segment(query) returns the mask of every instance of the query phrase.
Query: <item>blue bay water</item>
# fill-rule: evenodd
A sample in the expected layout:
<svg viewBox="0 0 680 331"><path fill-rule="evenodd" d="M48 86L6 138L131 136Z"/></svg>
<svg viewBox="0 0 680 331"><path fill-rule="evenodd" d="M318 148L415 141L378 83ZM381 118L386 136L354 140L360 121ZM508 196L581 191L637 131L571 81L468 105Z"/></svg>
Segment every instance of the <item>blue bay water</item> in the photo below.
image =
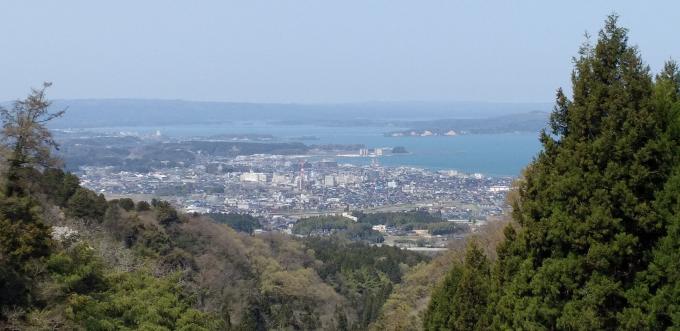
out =
<svg viewBox="0 0 680 331"><path fill-rule="evenodd" d="M88 130L103 132L133 132L141 134L152 134L158 130L165 136L178 138L185 137L206 137L223 134L269 134L275 137L275 141L280 142L294 141L301 136L313 136L318 139L301 141L306 144L362 144L369 148L404 146L409 153L379 157L378 162L385 166L410 166L436 170L454 169L468 173L481 173L494 176L517 176L539 151L541 147L536 133L472 134L449 137L445 136L417 137L386 137L383 133L400 129L387 127L333 127L309 125L279 125L264 123L225 123L210 125L188 125L98 128ZM370 164L374 158L338 157L337 161L341 163Z"/></svg>

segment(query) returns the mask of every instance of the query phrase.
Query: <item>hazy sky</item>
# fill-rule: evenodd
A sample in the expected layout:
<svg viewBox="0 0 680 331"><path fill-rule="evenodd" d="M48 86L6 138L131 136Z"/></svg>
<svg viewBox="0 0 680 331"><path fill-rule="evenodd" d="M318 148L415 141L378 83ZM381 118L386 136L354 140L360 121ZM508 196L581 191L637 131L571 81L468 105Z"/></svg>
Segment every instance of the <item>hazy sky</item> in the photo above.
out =
<svg viewBox="0 0 680 331"><path fill-rule="evenodd" d="M101 1L60 1L0 0L0 101L25 96L29 87L46 80L54 82L52 98L154 98L225 101L284 102L335 102L380 100L552 102L555 88L568 85L571 63L586 30L595 36L607 14L618 11L623 25L630 28L630 40L639 46L646 62L656 71L670 56L680 60L680 1L416 1L386 0L290 1L282 0L204 1L133 0Z"/></svg>

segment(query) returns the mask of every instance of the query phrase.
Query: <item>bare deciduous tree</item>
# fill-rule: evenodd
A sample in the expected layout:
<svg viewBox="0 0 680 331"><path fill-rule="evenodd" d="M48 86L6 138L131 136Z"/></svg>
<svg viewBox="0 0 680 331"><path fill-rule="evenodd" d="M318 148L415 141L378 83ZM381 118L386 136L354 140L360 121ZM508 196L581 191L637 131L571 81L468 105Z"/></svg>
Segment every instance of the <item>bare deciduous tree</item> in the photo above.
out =
<svg viewBox="0 0 680 331"><path fill-rule="evenodd" d="M46 98L46 91L52 84L45 81L40 89L33 88L28 96L22 100L17 100L8 108L0 107L0 119L2 123L1 139L8 168L8 178L10 182L17 179L19 171L22 167L30 167L41 169L57 166L60 162L51 156L52 149L58 149L58 145L45 125L50 121L61 116L65 113L65 109L50 113L51 102Z"/></svg>

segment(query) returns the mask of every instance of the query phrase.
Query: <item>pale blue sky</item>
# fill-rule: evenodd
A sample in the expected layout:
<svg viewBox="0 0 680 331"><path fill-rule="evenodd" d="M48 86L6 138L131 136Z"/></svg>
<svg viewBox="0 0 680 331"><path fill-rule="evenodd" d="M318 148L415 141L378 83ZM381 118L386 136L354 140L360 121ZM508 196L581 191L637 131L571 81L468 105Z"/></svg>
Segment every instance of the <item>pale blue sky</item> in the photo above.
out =
<svg viewBox="0 0 680 331"><path fill-rule="evenodd" d="M568 85L572 57L576 52L586 30L595 35L607 14L616 11L621 15L622 24L631 29L630 40L639 46L646 62L656 71L670 57L680 58L680 1L411 1L393 0L289 1L285 0L201 1L134 0L116 1L61 1L1 0L0 8L0 101L24 96L29 86L35 86L44 80L53 81L52 98L154 98L200 100L268 102L335 102L415 100L422 101L480 101L539 102L552 101L556 87Z"/></svg>

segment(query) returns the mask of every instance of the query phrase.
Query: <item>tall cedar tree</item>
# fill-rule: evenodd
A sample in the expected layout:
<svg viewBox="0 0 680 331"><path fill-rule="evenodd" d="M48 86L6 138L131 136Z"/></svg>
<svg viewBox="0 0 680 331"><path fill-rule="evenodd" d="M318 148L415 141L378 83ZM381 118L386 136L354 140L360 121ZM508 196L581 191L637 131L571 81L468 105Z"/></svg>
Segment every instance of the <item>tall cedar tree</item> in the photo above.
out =
<svg viewBox="0 0 680 331"><path fill-rule="evenodd" d="M655 202L655 209L659 212L661 226L664 230L665 235L660 239L652 253L652 259L647 268L637 274L634 286L627 290L626 297L631 306L625 308L621 318L622 327L633 330L654 329L664 329L680 326L680 164L676 164L673 174L667 183ZM676 62L669 62L657 77L654 93L657 106L671 109L672 120L670 130L671 136L678 137L680 130L680 74Z"/></svg>
<svg viewBox="0 0 680 331"><path fill-rule="evenodd" d="M425 320L425 328L458 330L477 329L584 330L607 329L661 329L680 324L680 237L680 168L678 164L680 135L679 81L677 66L671 61L654 81L648 68L642 61L636 48L628 45L627 30L618 26L616 15L608 18L595 46L586 43L580 49L572 75L573 95L571 101L560 88L557 93L556 105L550 119L550 131L541 133L543 150L526 170L512 214L516 224L506 229L506 240L498 247L498 259L493 268L491 288L487 295L462 300L455 289L464 286L462 275L471 267L458 264L441 289L435 292ZM485 300L490 303L469 324L450 323L466 317L463 310Z"/></svg>
<svg viewBox="0 0 680 331"><path fill-rule="evenodd" d="M542 134L541 139L544 149L529 167L519 192L520 200L513 208L513 217L522 229L518 232L508 231L509 238L499 250L499 289L492 311L496 328L551 329L617 329L621 327L621 314L631 303L625 292L636 286L636 274L647 269L658 241L667 232L667 220L655 207L656 198L671 175L678 153L678 134L672 129L675 118L669 103L655 102L654 85L649 69L643 63L636 48L628 45L627 30L618 26L616 16L609 16L594 48L587 44L580 49L572 76L573 100L569 100L559 89L555 109L551 117L551 132Z"/></svg>

